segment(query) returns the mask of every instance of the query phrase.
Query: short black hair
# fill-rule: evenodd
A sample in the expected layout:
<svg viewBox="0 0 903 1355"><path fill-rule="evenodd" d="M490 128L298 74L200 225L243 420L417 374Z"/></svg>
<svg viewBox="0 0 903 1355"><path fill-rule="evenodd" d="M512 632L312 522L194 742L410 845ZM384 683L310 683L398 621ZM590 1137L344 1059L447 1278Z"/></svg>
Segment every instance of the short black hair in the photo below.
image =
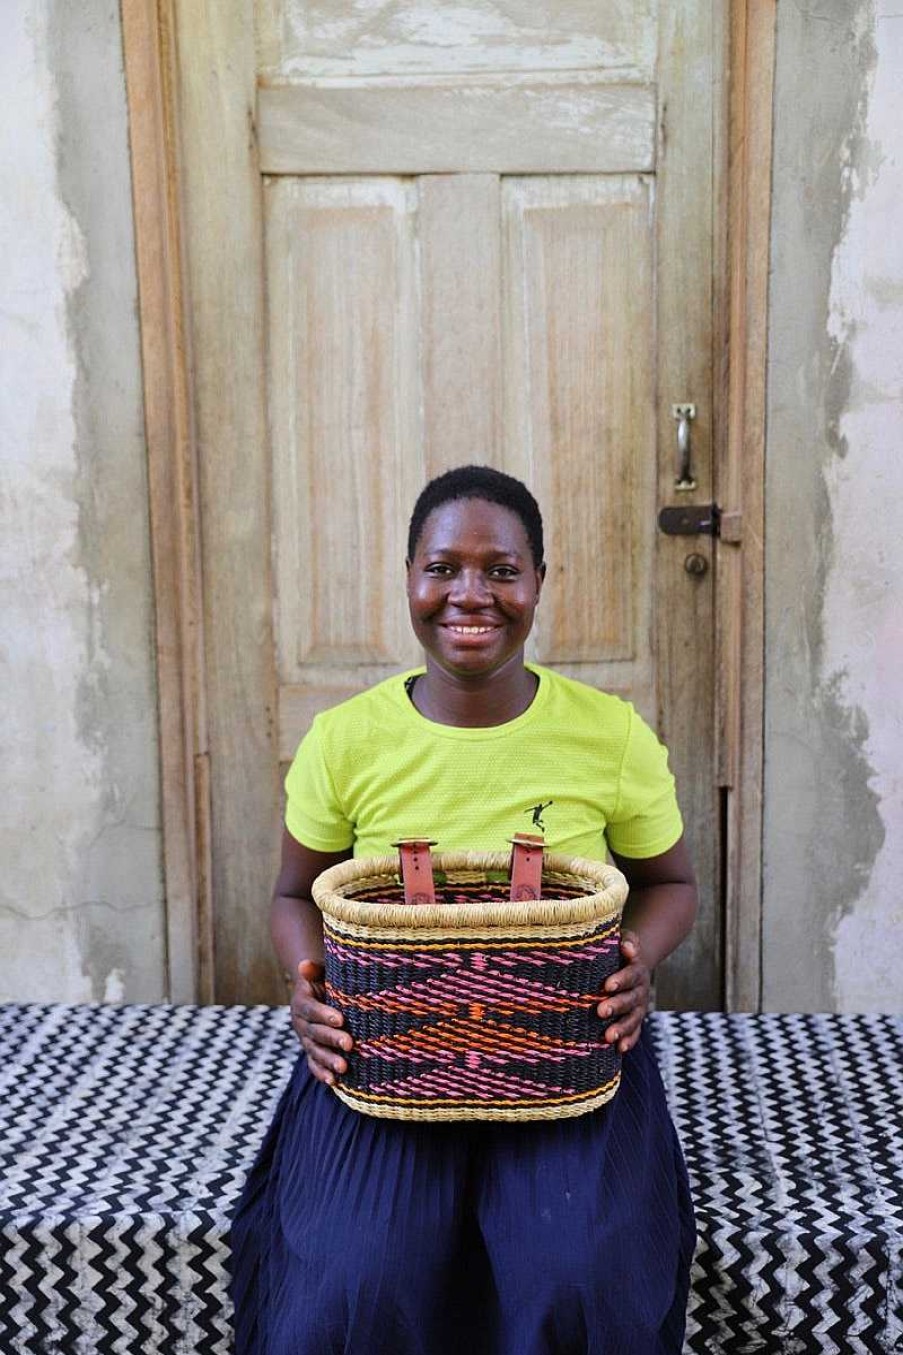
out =
<svg viewBox="0 0 903 1355"><path fill-rule="evenodd" d="M523 524L529 543L534 566L540 568L544 561L543 522L539 506L529 489L520 480L486 465L465 465L450 470L429 481L417 498L409 524L407 554L408 560L413 560L424 524L429 514L445 503L465 499L479 499L500 505L517 515Z"/></svg>

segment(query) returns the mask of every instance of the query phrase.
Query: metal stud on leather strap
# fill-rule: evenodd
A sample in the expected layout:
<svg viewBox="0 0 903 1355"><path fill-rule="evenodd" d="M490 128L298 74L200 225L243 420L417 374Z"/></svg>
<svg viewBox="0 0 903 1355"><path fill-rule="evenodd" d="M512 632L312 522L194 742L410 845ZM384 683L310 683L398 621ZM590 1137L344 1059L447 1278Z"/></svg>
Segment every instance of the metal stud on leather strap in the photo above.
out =
<svg viewBox="0 0 903 1355"><path fill-rule="evenodd" d="M510 840L512 844L510 896L511 901L538 900L541 896L544 838L540 835L520 833L514 835Z"/></svg>
<svg viewBox="0 0 903 1355"><path fill-rule="evenodd" d="M404 892L405 904L435 904L435 892L430 851L431 846L436 845L436 841L422 838L400 839L391 845L398 847L400 855L400 868Z"/></svg>

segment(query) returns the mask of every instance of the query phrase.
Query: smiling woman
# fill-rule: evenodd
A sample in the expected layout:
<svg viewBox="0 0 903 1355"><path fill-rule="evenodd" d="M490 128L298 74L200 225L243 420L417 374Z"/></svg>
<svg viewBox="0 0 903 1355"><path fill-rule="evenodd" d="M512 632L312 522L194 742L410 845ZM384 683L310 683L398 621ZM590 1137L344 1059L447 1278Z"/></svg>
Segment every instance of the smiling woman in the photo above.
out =
<svg viewBox="0 0 903 1355"><path fill-rule="evenodd" d="M417 500L408 537L407 588L412 625L425 653L425 667L390 679L316 718L288 774L283 860L271 911L274 944L292 984L292 1021L304 1051L244 1194L233 1228L237 1355L352 1353L363 1355L442 1355L468 1346L487 1355L677 1355L682 1344L694 1226L685 1170L654 1060L642 1032L653 968L687 935L695 914L696 894L666 752L627 702L525 662L524 652L545 576L541 515L525 485L487 467L462 467L432 481ZM310 890L319 871L351 856L388 855L395 840L417 834L440 838L443 850L500 850L514 834L533 827L540 814L550 850L600 859L610 854L632 885L621 936L621 967L596 994L600 1037L626 1055L618 1097L582 1118L542 1122L437 1124L372 1119L348 1108L328 1090L346 1070L352 1039L323 988L323 927Z"/></svg>

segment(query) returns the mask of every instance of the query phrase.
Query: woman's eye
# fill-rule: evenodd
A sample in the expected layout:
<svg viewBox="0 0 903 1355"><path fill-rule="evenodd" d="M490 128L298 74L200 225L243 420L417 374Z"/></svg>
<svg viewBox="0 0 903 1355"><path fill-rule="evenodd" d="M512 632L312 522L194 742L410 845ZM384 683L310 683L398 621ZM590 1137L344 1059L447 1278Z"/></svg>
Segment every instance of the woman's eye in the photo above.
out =
<svg viewBox="0 0 903 1355"><path fill-rule="evenodd" d="M426 566L424 572L429 575L444 577L452 573L451 565L443 563L437 562Z"/></svg>
<svg viewBox="0 0 903 1355"><path fill-rule="evenodd" d="M490 572L491 577L507 580L518 578L518 570L510 566L498 566L493 568Z"/></svg>

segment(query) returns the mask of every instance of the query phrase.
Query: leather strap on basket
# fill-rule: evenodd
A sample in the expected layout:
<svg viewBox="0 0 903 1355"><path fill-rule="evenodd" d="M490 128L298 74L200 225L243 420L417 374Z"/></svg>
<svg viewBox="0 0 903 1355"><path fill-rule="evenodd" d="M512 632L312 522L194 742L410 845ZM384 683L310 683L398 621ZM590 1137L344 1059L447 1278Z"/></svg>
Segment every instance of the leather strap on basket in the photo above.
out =
<svg viewBox="0 0 903 1355"><path fill-rule="evenodd" d="M513 901L537 900L541 897L544 839L541 835L518 833L512 839L510 898Z"/></svg>
<svg viewBox="0 0 903 1355"><path fill-rule="evenodd" d="M435 841L421 838L401 839L393 845L399 848L401 872L405 903L410 904L435 904L435 893L430 850Z"/></svg>

